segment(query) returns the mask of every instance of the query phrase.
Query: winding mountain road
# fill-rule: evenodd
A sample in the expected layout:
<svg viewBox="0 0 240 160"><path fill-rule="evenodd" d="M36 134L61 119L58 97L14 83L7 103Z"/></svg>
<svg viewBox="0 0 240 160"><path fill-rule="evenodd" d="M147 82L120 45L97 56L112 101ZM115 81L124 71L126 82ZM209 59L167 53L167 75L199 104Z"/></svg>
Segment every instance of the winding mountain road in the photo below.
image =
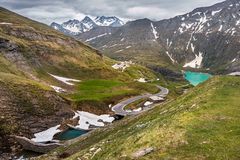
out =
<svg viewBox="0 0 240 160"><path fill-rule="evenodd" d="M115 114L124 116L131 115L135 115L143 112L150 109L150 107L145 107L140 111L131 111L131 112L124 110L124 106L125 107L130 104L134 102L144 98L148 98L152 96L166 97L168 95L169 91L167 88L162 87L158 85L157 86L161 91L159 93L155 94L147 94L134 97L128 99L121 102L117 104L112 107L112 111L116 113Z"/></svg>

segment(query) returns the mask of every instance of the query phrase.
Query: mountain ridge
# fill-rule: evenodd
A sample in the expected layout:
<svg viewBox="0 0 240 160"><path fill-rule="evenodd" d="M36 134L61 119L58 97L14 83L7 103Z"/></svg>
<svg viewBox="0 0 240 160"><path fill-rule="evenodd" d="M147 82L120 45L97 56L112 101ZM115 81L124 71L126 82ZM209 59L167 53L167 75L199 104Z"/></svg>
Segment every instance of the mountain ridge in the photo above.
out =
<svg viewBox="0 0 240 160"><path fill-rule="evenodd" d="M169 68L176 68L183 69L187 67L195 69L201 69L208 71L226 73L239 70L240 68L239 45L239 26L240 22L239 9L239 1L235 0L229 0L207 7L199 7L188 13L159 21L152 21L148 19L143 19L132 21L119 28L112 30L110 34L102 37L98 37L97 29L78 35L75 37L83 41L92 37L97 37L97 38L87 43L101 50L105 54L116 59L129 59L152 66L158 66L162 67L173 66ZM103 34L103 30L99 29L99 33ZM151 58L152 56L156 59Z"/></svg>
<svg viewBox="0 0 240 160"><path fill-rule="evenodd" d="M60 31L68 35L74 36L75 35L89 31L93 29L94 28L102 26L117 27L119 27L125 24L122 20L115 16L98 16L94 18L88 17L90 16L86 16L81 20L74 19L61 23L63 24L59 24L55 22L52 22L50 26L55 29Z"/></svg>

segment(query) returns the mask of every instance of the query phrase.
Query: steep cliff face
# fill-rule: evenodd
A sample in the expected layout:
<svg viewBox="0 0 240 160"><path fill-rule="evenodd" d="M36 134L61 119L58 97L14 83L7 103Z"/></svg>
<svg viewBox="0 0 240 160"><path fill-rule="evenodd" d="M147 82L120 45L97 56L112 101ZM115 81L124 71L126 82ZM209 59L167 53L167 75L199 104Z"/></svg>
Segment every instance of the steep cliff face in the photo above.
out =
<svg viewBox="0 0 240 160"><path fill-rule="evenodd" d="M177 16L173 18L156 22L146 19L137 20L129 23L117 29L105 32L101 30L90 31L76 36L80 39L101 50L107 55L113 58L120 59L131 59L149 65L153 65L162 66L170 68L184 68L188 67L198 69L204 69L211 70L214 72L227 72L239 70L240 62L239 34L240 32L240 4L238 0L229 0L209 7L198 8L184 15Z"/></svg>

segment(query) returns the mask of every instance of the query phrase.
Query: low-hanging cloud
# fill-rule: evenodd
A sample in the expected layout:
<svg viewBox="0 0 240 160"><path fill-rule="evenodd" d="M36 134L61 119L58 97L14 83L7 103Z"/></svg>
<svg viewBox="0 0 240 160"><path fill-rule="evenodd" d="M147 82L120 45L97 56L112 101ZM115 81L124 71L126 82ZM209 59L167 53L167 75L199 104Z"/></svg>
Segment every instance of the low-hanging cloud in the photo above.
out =
<svg viewBox="0 0 240 160"><path fill-rule="evenodd" d="M131 0L49 0L34 1L32 0L0 0L0 5L25 16L48 24L54 21L57 22L62 22L71 19L82 19L86 15L95 16L99 16L103 15L110 16L114 15L125 19L131 19L148 18L154 20L159 20L172 17L181 14L192 11L195 7L208 6L224 0L199 0L195 1L191 0Z"/></svg>

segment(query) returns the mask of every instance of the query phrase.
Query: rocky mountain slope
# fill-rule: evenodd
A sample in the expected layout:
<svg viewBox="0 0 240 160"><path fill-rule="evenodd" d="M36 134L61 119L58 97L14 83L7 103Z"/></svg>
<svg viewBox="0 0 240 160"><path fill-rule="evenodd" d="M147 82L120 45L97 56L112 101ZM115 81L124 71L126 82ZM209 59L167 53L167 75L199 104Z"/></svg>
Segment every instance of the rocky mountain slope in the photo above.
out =
<svg viewBox="0 0 240 160"><path fill-rule="evenodd" d="M82 43L55 30L48 26L29 19L0 7L0 123L0 160L3 152L8 151L15 151L14 142L9 135L21 135L29 138L33 138L33 134L63 123L74 116L73 110L81 109L82 110L97 113L108 113L109 109L108 105L113 101L119 99L146 91L148 87L141 84L134 84L136 79L143 77L156 79L155 74L143 67L133 64L121 67L113 68L112 66L119 63L104 56L97 50ZM90 94L82 93L79 89L84 85L94 92L98 92L100 98L97 100ZM106 83L97 88L93 88L97 85L97 83ZM115 90L114 94L108 90ZM81 99L83 94L85 97ZM107 96L108 101L105 101ZM80 82L83 82L82 86Z"/></svg>
<svg viewBox="0 0 240 160"><path fill-rule="evenodd" d="M240 141L237 137L239 136L239 111L240 79L237 77L215 77L196 87L191 89L185 94L173 100L154 108L154 109L141 115L131 118L127 118L104 129L97 130L86 137L78 138L73 145L62 147L51 153L38 159L44 160L61 158L70 160L85 159L91 159L95 160L102 159L109 159L113 160L126 159L142 159L146 160L169 159L193 159L197 160L202 159L226 159L227 156L230 159L239 159L239 147Z"/></svg>
<svg viewBox="0 0 240 160"><path fill-rule="evenodd" d="M98 28L78 35L77 38L88 43L104 52L107 55L113 58L120 59L131 59L147 65L162 66L170 68L173 66L179 68L184 68L188 67L198 69L210 70L214 72L225 72L236 71L240 69L240 50L239 46L240 20L240 2L237 0L228 0L209 7L198 8L189 13L172 18L155 22L147 19L143 19L130 22L120 28L114 29Z"/></svg>
<svg viewBox="0 0 240 160"><path fill-rule="evenodd" d="M89 31L93 29L94 28L102 26L115 27L119 27L125 24L124 23L124 22L118 18L114 16L114 17L99 16L95 18L92 19L88 16L87 16L82 20L81 21L74 19L75 20L70 20L61 24L60 24L53 22L50 26L55 29L60 31L68 35L72 35L72 36Z"/></svg>

